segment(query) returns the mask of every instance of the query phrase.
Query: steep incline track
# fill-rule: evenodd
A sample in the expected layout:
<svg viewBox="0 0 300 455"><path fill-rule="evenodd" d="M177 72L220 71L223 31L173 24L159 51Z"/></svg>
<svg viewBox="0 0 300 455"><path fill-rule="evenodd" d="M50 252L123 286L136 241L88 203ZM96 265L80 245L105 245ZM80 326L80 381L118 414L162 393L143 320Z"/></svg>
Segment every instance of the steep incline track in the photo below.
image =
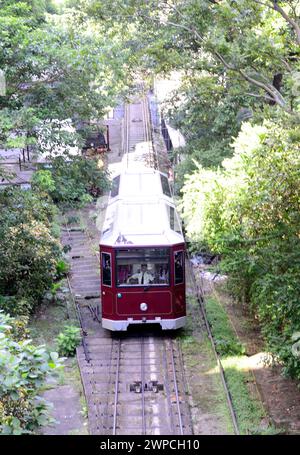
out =
<svg viewBox="0 0 300 455"><path fill-rule="evenodd" d="M192 427L184 377L184 369L180 349L176 340L169 336L137 329L134 333L112 334L101 327L98 309L100 295L98 254L94 247L98 232L94 229L94 235L89 231L78 226L66 227L62 238L64 245L70 245L71 249L68 254L71 267L69 283L82 325L83 345L76 351L88 406L90 434L121 435L127 434L152 435L164 434L177 435L192 434ZM84 214L84 219L89 216Z"/></svg>
<svg viewBox="0 0 300 455"><path fill-rule="evenodd" d="M116 335L102 329L96 305L99 301L99 270L97 253L93 254L90 236L83 230L77 227L72 229L66 228L63 233L63 242L73 247L68 254L71 265L70 285L81 320L84 343L77 351L77 355L88 406L90 434L129 434L155 435L162 434L193 434L184 377L184 370L179 346L176 340L171 337L147 331Z"/></svg>
<svg viewBox="0 0 300 455"><path fill-rule="evenodd" d="M124 133L124 155L126 158L126 164L128 168L138 162L142 164L157 169L157 158L153 148L151 131L149 106L148 105L147 97L145 95L140 98L125 106Z"/></svg>
<svg viewBox="0 0 300 455"><path fill-rule="evenodd" d="M72 246L68 255L71 266L70 285L82 329L82 346L78 348L77 355L88 406L90 434L123 435L128 434L153 435L164 434L177 435L192 434L192 427L188 402L187 389L184 378L184 369L179 345L174 337L159 332L151 333L148 328L136 328L134 332L122 334L112 334L101 327L99 308L100 294L99 255L92 243L97 244L99 234L95 228L91 238L91 233L77 226L66 226L63 237L63 243ZM155 161L153 151L149 121L149 112L146 96L125 107L124 155L129 167L137 161L153 167Z"/></svg>

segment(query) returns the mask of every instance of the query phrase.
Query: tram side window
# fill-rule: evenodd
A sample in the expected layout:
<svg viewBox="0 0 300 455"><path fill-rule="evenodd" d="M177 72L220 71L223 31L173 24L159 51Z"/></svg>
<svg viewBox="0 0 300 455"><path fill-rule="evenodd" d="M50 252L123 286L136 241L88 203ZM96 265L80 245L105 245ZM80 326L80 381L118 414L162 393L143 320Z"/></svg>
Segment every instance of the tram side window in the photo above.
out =
<svg viewBox="0 0 300 455"><path fill-rule="evenodd" d="M110 254L104 253L102 253L102 280L103 284L107 286L111 286L111 258Z"/></svg>
<svg viewBox="0 0 300 455"><path fill-rule="evenodd" d="M120 175L114 177L112 183L111 193L111 197L115 197L118 196L119 192L120 179Z"/></svg>
<svg viewBox="0 0 300 455"><path fill-rule="evenodd" d="M171 206L167 204L168 215L169 219L169 224L171 229L180 234L181 234L181 230L177 214L174 208L174 207Z"/></svg>
<svg viewBox="0 0 300 455"><path fill-rule="evenodd" d="M168 179L165 175L161 174L160 175L161 181L163 193L164 194L169 197L172 197L170 188Z"/></svg>
<svg viewBox="0 0 300 455"><path fill-rule="evenodd" d="M184 258L183 251L179 251L174 254L175 278L175 284L179 284L183 283L184 279Z"/></svg>
<svg viewBox="0 0 300 455"><path fill-rule="evenodd" d="M117 286L134 286L143 285L147 286L156 285L169 285L169 248L164 248L160 249L154 248L133 248L128 250L124 249L118 250L116 258L117 262Z"/></svg>

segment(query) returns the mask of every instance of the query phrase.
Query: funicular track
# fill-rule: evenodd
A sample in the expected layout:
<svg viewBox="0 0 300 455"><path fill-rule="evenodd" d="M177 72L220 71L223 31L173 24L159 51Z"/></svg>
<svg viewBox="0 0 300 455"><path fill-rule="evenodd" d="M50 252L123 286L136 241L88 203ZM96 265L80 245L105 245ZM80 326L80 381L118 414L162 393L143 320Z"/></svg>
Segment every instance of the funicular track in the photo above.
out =
<svg viewBox="0 0 300 455"><path fill-rule="evenodd" d="M130 167L134 163L141 161L142 164L150 167L156 169L158 168L158 159L152 144L152 131L150 123L150 114L147 96L143 93L140 97L125 105L124 134L124 153L126 160L127 167Z"/></svg>
<svg viewBox="0 0 300 455"><path fill-rule="evenodd" d="M98 399L99 413L102 417L102 427L106 434L123 435L139 434L143 435L152 434L191 434L191 428L187 404L184 399L184 382L180 376L182 369L178 352L178 346L173 346L174 340L170 341L167 337L150 336L149 334L143 336L137 335L112 338L112 355L107 384L107 395L102 402ZM102 429L98 427L98 431Z"/></svg>
<svg viewBox="0 0 300 455"><path fill-rule="evenodd" d="M98 275L98 257L92 255L89 238L83 230L71 230L66 226L63 233L63 242L72 246L69 256L72 273L68 281L82 330L82 345L76 351L88 406L90 434L115 435L157 435L161 434L178 435L192 434L192 428L180 346L174 337L137 329L134 333L114 334L102 329L96 305L99 298L93 278Z"/></svg>
<svg viewBox="0 0 300 455"><path fill-rule="evenodd" d="M69 285L77 312L82 334L82 345L77 350L77 357L87 402L90 434L115 435L157 435L161 434L178 435L188 435L193 433L184 373L184 367L179 344L173 335L162 334L136 328L134 332L121 334L111 333L102 328L99 310L100 293L99 254L93 252L90 235L83 229L78 226L66 226L63 232L63 243L72 247L68 254L71 267ZM149 110L146 96L143 96L125 107L124 144L124 154L128 165L132 164L130 153L135 151L137 144L142 146L141 158L148 166L157 168L157 160L152 145Z"/></svg>

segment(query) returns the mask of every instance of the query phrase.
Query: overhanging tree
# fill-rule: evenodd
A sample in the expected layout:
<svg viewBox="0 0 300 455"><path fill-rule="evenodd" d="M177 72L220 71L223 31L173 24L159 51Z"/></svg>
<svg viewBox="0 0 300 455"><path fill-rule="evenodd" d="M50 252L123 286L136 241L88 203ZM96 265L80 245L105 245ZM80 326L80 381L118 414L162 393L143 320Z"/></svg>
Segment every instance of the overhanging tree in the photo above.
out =
<svg viewBox="0 0 300 455"><path fill-rule="evenodd" d="M5 144L9 137L8 146L24 146L35 141L36 126L51 119L62 120L69 118L77 121L83 119L88 121L92 118L101 118L106 108L112 105L117 95L123 90L126 70L123 54L116 51L118 44L117 39L107 39L102 29L91 24L89 20L83 21L81 13L72 9L63 10L61 14L48 14L42 1L25 0L18 2L3 2L3 7L0 12L0 39L2 52L0 54L0 68L4 71L6 78L6 95L0 97L0 141Z"/></svg>

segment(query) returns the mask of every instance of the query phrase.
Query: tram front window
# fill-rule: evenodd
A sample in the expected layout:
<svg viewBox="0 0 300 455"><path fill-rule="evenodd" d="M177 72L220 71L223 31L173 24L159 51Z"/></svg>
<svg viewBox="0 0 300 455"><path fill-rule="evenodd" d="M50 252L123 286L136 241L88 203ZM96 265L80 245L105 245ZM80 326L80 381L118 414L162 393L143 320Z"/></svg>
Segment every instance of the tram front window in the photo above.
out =
<svg viewBox="0 0 300 455"><path fill-rule="evenodd" d="M116 251L117 281L117 286L146 286L169 285L169 248L129 248L127 249L120 249Z"/></svg>

